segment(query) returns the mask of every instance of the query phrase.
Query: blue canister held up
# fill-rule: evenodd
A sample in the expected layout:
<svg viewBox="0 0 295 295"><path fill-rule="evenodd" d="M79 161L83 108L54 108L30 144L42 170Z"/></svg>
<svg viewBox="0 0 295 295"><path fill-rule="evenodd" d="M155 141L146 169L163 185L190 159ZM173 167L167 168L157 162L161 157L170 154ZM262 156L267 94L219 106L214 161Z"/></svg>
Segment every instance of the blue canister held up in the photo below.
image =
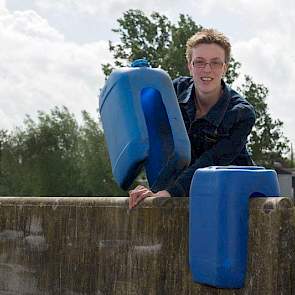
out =
<svg viewBox="0 0 295 295"><path fill-rule="evenodd" d="M250 197L273 196L279 196L279 186L276 171L260 167L218 166L204 168L198 169L195 173L191 184L190 193L189 249L189 262L192 275L194 281L210 285L221 288L239 288L243 287L246 273L247 261L248 219L248 206Z"/></svg>
<svg viewBox="0 0 295 295"><path fill-rule="evenodd" d="M131 67L121 68L112 72L101 92L99 104L99 110L111 162L113 175L117 183L124 189L128 189L144 166L149 184L152 190L157 191L163 189L173 181L190 163L190 144L171 79L166 72L160 69L150 68L146 60L142 59L134 61Z"/></svg>

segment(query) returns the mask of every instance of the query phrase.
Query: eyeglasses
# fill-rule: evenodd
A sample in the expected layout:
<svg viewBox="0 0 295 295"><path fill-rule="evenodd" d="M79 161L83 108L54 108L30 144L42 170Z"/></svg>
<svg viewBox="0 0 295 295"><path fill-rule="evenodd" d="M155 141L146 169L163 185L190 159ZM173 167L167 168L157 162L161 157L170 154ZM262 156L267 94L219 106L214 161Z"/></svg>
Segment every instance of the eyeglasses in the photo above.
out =
<svg viewBox="0 0 295 295"><path fill-rule="evenodd" d="M216 70L220 70L225 63L220 61L214 61L208 62L202 61L196 60L198 61L193 61L192 64L194 68L199 69L204 69L208 63L209 67L210 65L211 70L215 71Z"/></svg>

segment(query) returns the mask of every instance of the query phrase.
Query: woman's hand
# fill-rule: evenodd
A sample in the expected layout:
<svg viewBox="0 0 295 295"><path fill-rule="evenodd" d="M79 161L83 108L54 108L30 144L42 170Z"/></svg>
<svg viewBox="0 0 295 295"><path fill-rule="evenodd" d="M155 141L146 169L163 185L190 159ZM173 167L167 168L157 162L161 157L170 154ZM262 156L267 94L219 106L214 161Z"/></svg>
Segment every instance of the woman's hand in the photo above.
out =
<svg viewBox="0 0 295 295"><path fill-rule="evenodd" d="M133 190L129 191L129 208L131 209L135 207L144 199L148 197L171 197L171 196L168 191L164 190L156 192L158 193L153 193L152 191L145 187L141 185L139 185Z"/></svg>

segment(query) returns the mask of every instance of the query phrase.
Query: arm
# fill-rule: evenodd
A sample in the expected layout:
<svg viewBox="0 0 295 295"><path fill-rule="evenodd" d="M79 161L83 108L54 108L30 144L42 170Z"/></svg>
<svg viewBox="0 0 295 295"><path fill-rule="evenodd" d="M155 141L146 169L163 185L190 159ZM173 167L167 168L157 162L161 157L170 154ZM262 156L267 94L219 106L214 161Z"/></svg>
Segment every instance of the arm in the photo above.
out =
<svg viewBox="0 0 295 295"><path fill-rule="evenodd" d="M131 209L137 206L137 204L147 197L171 197L170 193L166 190L158 191L157 193L153 193L152 191L145 187L140 185L141 186L137 186L134 190L129 191L129 208ZM173 80L173 86L175 91L177 95L180 93L184 93L183 97L180 100L185 100L189 94L191 92L187 92L187 88L192 87L193 82L191 78L189 77L180 77ZM178 99L179 100L179 96Z"/></svg>
<svg viewBox="0 0 295 295"><path fill-rule="evenodd" d="M253 126L255 122L255 114L251 111L244 114L240 120L234 124L230 131L230 135L226 138L222 139L218 142L210 149L204 152L200 157L196 159L194 163L183 172L176 181L175 184L167 188L167 190L171 196L188 196L189 194L190 184L194 174L197 169L200 168L217 165L228 165L232 163L236 157L238 157L241 151L246 144L248 135L249 135Z"/></svg>

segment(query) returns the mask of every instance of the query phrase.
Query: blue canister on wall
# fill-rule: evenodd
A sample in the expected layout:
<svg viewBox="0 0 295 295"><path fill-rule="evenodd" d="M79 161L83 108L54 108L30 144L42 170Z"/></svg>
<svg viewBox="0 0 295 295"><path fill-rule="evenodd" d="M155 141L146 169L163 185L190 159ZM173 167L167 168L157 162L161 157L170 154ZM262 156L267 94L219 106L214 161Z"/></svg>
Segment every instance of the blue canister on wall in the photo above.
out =
<svg viewBox="0 0 295 295"><path fill-rule="evenodd" d="M190 164L190 145L171 79L165 71L155 68L151 68L145 59L136 60L130 67L123 67L112 72L100 94L99 110L111 162L113 175L118 184L125 190L130 186L144 166L150 187L155 191L163 189L172 181Z"/></svg>
<svg viewBox="0 0 295 295"><path fill-rule="evenodd" d="M248 220L248 206L250 197L268 196L280 196L277 176L275 171L261 167L219 166L213 167L201 168L196 171L191 184L190 193L189 249L189 261L193 279L196 282L202 283L221 288L240 288L244 286L246 272L247 262Z"/></svg>

